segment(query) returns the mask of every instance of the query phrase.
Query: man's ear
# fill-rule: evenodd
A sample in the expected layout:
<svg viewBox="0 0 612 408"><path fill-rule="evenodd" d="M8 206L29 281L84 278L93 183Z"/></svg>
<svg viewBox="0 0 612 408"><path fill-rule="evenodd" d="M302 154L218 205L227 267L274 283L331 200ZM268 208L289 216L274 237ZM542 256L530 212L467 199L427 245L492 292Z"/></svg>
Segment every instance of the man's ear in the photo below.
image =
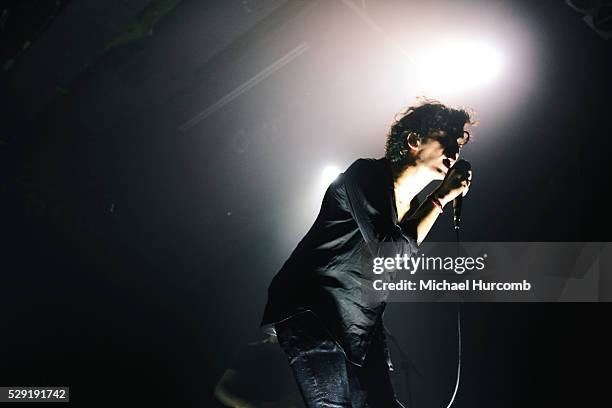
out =
<svg viewBox="0 0 612 408"><path fill-rule="evenodd" d="M420 146L420 139L417 133L411 131L407 133L406 138L407 146L413 151L417 151Z"/></svg>

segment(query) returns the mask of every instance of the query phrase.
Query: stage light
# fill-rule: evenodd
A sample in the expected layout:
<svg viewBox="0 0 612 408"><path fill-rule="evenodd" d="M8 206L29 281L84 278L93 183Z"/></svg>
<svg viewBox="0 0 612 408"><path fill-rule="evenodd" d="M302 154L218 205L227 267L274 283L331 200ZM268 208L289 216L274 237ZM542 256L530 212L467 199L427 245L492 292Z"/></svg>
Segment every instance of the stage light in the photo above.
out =
<svg viewBox="0 0 612 408"><path fill-rule="evenodd" d="M422 93L440 96L454 96L460 93L464 94L471 91L479 91L499 76L503 67L503 59L501 54L497 49L483 41L475 39L449 39L432 43L418 52L414 61L417 77L417 85Z"/></svg>
<svg viewBox="0 0 612 408"><path fill-rule="evenodd" d="M331 165L326 167L325 167L322 173L321 183L326 189L329 184L333 182L341 172L336 166Z"/></svg>
<svg viewBox="0 0 612 408"><path fill-rule="evenodd" d="M321 168L316 163L308 180L306 180L297 196L298 198L291 216L284 225L284 230L286 234L283 238L284 242L293 242L300 239L300 238L313 222L319 212L323 198L329 186L338 176L341 172L340 168L334 165L322 166L322 170L319 177L317 177L317 168ZM287 251L292 250L288 246Z"/></svg>

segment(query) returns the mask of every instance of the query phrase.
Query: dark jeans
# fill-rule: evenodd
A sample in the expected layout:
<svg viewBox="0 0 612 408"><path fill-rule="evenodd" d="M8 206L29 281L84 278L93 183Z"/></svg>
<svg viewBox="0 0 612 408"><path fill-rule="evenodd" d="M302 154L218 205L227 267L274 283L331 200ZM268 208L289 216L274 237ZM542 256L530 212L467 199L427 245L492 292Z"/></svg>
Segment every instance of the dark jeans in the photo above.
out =
<svg viewBox="0 0 612 408"><path fill-rule="evenodd" d="M386 362L384 336L382 332L377 332L368 350L366 359L362 367L353 364L346 359L342 350L334 341L315 315L306 311L275 325L280 346L284 349L307 407L312 408L389 408L404 407L396 400L389 376L389 368ZM376 330L383 330L380 326Z"/></svg>

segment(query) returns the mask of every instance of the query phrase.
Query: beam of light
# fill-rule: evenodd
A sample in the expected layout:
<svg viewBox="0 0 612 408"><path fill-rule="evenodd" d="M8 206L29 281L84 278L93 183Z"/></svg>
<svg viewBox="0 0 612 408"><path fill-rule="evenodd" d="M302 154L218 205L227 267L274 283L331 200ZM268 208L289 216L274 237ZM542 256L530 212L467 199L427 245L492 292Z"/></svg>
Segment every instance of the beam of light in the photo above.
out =
<svg viewBox="0 0 612 408"><path fill-rule="evenodd" d="M502 53L496 48L482 40L466 38L455 38L435 42L418 52L415 69L417 85L422 93L447 97L481 90L488 85L492 84L500 75L503 69L503 60Z"/></svg>
<svg viewBox="0 0 612 408"><path fill-rule="evenodd" d="M192 118L179 126L179 130L183 132L188 131L216 111L240 96L298 57L309 49L310 45L304 42L251 78Z"/></svg>
<svg viewBox="0 0 612 408"><path fill-rule="evenodd" d="M352 0L340 0L346 6L359 18L370 28L384 39L386 43L392 47L395 51L399 52L402 57L403 58L408 61L413 62L412 57L406 51L402 45L388 34L384 29L371 18L365 10L365 1L363 9L360 8L353 3Z"/></svg>

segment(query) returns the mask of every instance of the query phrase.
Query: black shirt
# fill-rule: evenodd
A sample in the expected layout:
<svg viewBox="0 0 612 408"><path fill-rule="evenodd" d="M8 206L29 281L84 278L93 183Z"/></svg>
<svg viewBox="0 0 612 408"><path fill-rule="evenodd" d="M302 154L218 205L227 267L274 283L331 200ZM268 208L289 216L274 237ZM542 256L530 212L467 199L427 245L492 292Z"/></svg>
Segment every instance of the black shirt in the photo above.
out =
<svg viewBox="0 0 612 408"><path fill-rule="evenodd" d="M398 223L392 172L388 160L382 159L358 159L329 186L324 196L320 212L313 225L274 278L268 290L268 299L261 326L268 327L297 313L308 310L315 314L343 349L349 361L362 366L374 329L384 313L386 294L382 292L376 296L364 296L364 289L371 288L372 274L364 270L364 265L372 265L367 260L377 256L413 255L417 253L416 231L405 222ZM418 206L416 197L404 219L408 219Z"/></svg>

